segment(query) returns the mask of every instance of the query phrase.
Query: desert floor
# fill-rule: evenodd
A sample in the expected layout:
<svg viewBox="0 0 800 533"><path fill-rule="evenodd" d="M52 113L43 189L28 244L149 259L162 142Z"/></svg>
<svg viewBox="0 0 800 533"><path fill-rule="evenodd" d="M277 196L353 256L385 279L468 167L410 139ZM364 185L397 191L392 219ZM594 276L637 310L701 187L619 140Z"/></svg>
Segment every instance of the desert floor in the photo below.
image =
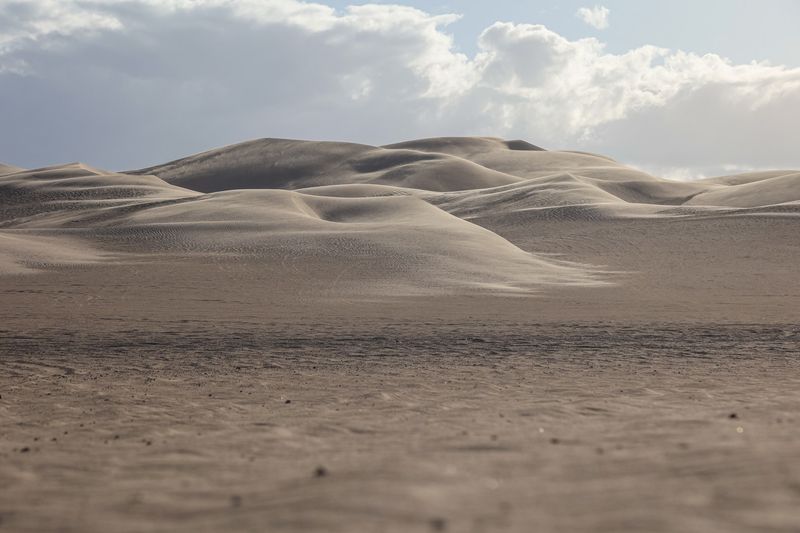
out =
<svg viewBox="0 0 800 533"><path fill-rule="evenodd" d="M404 148L266 140L228 148L136 173L110 173L75 164L29 171L8 167L0 185L0 532L254 531L459 531L797 532L800 524L800 175L786 171L728 177L690 184L667 182L594 155L542 151L518 141L448 139L419 141Z"/></svg>
<svg viewBox="0 0 800 533"><path fill-rule="evenodd" d="M568 321L561 315L573 313L612 289L511 298L481 297L399 298L393 302L330 302L329 306L268 305L257 293L195 291L192 279L159 299L143 282L138 292L123 282L135 274L94 267L84 270L4 278L0 386L0 529L14 531L796 531L800 518L800 326L771 318L749 323L684 319L661 309L669 320L655 322L645 306L614 306L621 319L596 304L596 318ZM709 301L711 317L723 304ZM177 263L169 272L182 279Z"/></svg>

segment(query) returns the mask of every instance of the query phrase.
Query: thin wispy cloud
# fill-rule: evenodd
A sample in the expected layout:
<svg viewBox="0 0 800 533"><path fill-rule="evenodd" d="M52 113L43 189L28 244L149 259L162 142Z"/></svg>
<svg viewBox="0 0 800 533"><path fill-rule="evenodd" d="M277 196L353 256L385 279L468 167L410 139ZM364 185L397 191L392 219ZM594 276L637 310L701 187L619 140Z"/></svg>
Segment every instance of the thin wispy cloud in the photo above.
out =
<svg viewBox="0 0 800 533"><path fill-rule="evenodd" d="M588 25L594 28L602 30L609 28L609 20L610 10L604 6L596 6L592 7L582 7L577 10L576 15L579 18Z"/></svg>

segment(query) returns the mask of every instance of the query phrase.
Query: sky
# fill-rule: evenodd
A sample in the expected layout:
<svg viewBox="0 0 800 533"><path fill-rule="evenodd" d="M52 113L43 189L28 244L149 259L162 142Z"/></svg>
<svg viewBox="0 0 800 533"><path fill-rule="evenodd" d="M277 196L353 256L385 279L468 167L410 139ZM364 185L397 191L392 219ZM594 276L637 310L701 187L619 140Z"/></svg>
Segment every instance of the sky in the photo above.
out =
<svg viewBox="0 0 800 533"><path fill-rule="evenodd" d="M114 170L140 168L216 147L259 137L349 141L375 145L441 135L482 135L524 139L546 148L594 151L671 179L688 179L767 168L800 168L800 31L800 2L793 0L615 1L413 0L356 4L343 0L0 0L0 161L29 168L76 161Z"/></svg>

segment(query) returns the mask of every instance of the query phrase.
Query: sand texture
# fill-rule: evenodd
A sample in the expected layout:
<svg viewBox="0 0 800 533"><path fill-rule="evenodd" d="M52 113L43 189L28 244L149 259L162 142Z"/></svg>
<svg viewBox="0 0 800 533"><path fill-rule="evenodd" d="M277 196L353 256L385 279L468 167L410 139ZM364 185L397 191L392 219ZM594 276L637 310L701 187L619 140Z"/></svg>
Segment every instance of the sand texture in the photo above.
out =
<svg viewBox="0 0 800 533"><path fill-rule="evenodd" d="M668 181L595 154L546 150L524 141L492 138L434 138L383 146L274 139L254 140L140 170L112 172L77 163L34 169L0 165L0 531L398 531L798 531L800 509L800 171L776 170L686 182Z"/></svg>

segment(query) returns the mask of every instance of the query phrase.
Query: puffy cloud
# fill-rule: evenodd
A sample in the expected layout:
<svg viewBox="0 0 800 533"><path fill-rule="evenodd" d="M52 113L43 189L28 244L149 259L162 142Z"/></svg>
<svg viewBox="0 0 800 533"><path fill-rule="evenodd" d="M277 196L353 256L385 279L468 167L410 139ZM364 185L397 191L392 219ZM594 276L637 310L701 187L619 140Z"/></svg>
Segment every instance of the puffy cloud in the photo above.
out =
<svg viewBox="0 0 800 533"><path fill-rule="evenodd" d="M577 10L576 15L580 19L587 24L597 29L603 30L609 28L609 20L610 10L604 6L595 6L591 8L582 7Z"/></svg>
<svg viewBox="0 0 800 533"><path fill-rule="evenodd" d="M522 137L545 146L595 150L676 176L712 174L729 164L743 167L800 166L793 133L800 120L800 70L760 63L737 65L715 55L699 55L645 45L622 54L607 53L602 42L593 38L569 40L541 25L494 23L478 36L479 52L472 58L457 52L446 29L458 16L434 16L406 6L364 5L337 11L324 5L293 0L79 0L0 2L0 39L0 159L26 166L78 159L114 168L142 166L231 142L264 135L383 143L424 136L477 134Z"/></svg>

